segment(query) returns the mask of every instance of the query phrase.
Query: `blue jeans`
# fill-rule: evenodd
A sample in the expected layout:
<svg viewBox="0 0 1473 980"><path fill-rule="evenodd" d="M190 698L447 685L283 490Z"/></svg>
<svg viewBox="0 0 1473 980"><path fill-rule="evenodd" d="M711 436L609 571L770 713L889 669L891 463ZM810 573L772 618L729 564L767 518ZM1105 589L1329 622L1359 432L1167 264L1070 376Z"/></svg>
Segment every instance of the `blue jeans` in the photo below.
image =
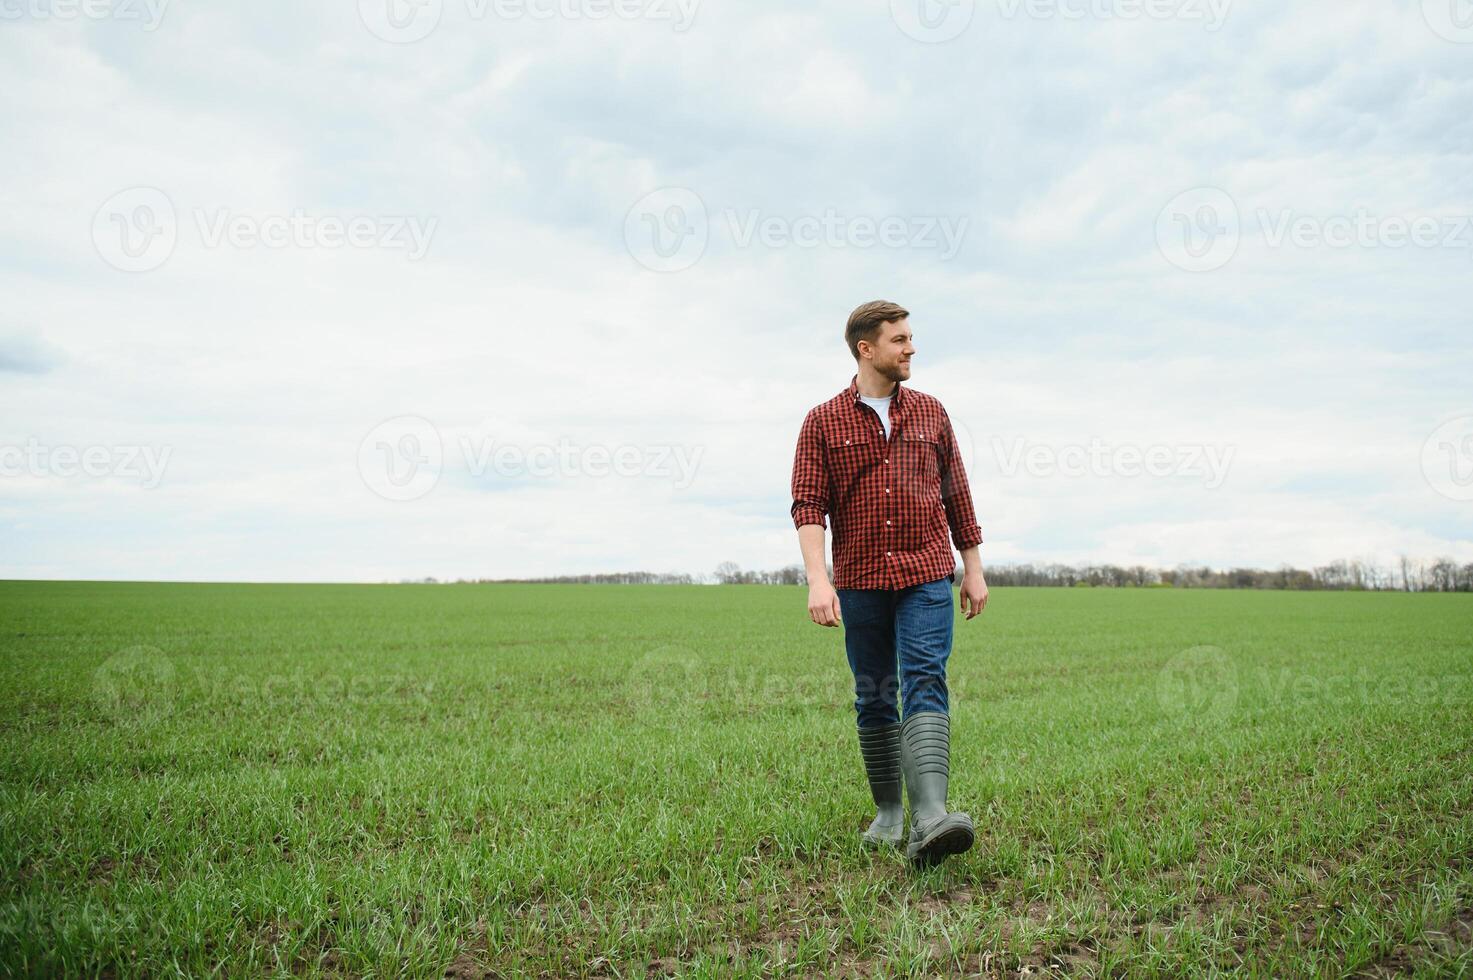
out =
<svg viewBox="0 0 1473 980"><path fill-rule="evenodd" d="M855 679L857 726L863 728L899 722L901 705L907 715L921 711L949 712L946 666L952 644L955 614L950 576L896 590L874 589L838 589L848 662Z"/></svg>

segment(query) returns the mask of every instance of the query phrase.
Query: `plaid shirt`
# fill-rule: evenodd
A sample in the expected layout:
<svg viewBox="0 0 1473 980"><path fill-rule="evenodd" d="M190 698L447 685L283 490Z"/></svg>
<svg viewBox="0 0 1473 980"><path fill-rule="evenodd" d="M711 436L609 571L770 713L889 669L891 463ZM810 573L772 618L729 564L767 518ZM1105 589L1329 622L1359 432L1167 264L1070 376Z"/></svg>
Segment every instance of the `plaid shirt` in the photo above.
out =
<svg viewBox="0 0 1473 980"><path fill-rule="evenodd" d="M835 588L896 590L955 574L956 561L947 540L948 529L957 549L964 550L984 540L975 516L966 474L951 423L939 400L897 382L889 408L891 434L887 441L876 410L860 401L856 374L845 391L808 411L800 431L793 465L791 515L796 528L810 523L826 527L825 512L833 516L832 543Z"/></svg>

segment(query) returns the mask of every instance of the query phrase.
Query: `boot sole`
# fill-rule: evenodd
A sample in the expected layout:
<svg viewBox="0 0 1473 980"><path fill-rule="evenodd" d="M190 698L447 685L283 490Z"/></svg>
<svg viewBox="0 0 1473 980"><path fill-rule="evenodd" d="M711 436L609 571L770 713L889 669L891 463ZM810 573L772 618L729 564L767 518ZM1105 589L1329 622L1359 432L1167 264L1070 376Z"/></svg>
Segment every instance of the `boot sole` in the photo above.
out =
<svg viewBox="0 0 1473 980"><path fill-rule="evenodd" d="M971 822L964 817L956 820L957 815L950 815L941 825L929 832L923 840L907 845L907 857L915 864L922 867L933 867L952 854L965 852L974 845L975 832Z"/></svg>

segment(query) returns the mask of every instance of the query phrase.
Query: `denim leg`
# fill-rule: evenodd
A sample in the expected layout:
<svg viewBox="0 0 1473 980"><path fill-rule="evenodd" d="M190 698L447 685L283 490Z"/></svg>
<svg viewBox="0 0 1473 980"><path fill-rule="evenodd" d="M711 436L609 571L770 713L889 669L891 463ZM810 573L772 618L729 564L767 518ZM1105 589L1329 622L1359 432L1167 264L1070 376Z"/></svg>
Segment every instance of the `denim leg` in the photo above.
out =
<svg viewBox="0 0 1473 980"><path fill-rule="evenodd" d="M840 603L847 659L854 677L856 724L860 729L899 722L896 634L893 591L838 589L837 593Z"/></svg>
<svg viewBox="0 0 1473 980"><path fill-rule="evenodd" d="M947 577L903 589L897 593L895 617L898 659L901 673L902 703L906 717L920 711L949 712L949 701L946 668L953 641L954 612L951 579Z"/></svg>

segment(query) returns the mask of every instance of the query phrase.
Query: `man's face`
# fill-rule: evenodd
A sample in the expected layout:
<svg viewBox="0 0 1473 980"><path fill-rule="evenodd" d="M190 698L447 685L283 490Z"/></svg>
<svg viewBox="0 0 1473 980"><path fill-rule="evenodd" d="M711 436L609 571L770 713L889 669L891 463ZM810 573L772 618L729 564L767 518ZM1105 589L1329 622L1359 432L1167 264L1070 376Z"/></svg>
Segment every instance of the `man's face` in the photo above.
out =
<svg viewBox="0 0 1473 980"><path fill-rule="evenodd" d="M909 379L911 368L910 360L915 351L907 318L896 321L887 321L882 323L874 342L869 345L872 356L872 365L876 372L891 381L904 381Z"/></svg>

